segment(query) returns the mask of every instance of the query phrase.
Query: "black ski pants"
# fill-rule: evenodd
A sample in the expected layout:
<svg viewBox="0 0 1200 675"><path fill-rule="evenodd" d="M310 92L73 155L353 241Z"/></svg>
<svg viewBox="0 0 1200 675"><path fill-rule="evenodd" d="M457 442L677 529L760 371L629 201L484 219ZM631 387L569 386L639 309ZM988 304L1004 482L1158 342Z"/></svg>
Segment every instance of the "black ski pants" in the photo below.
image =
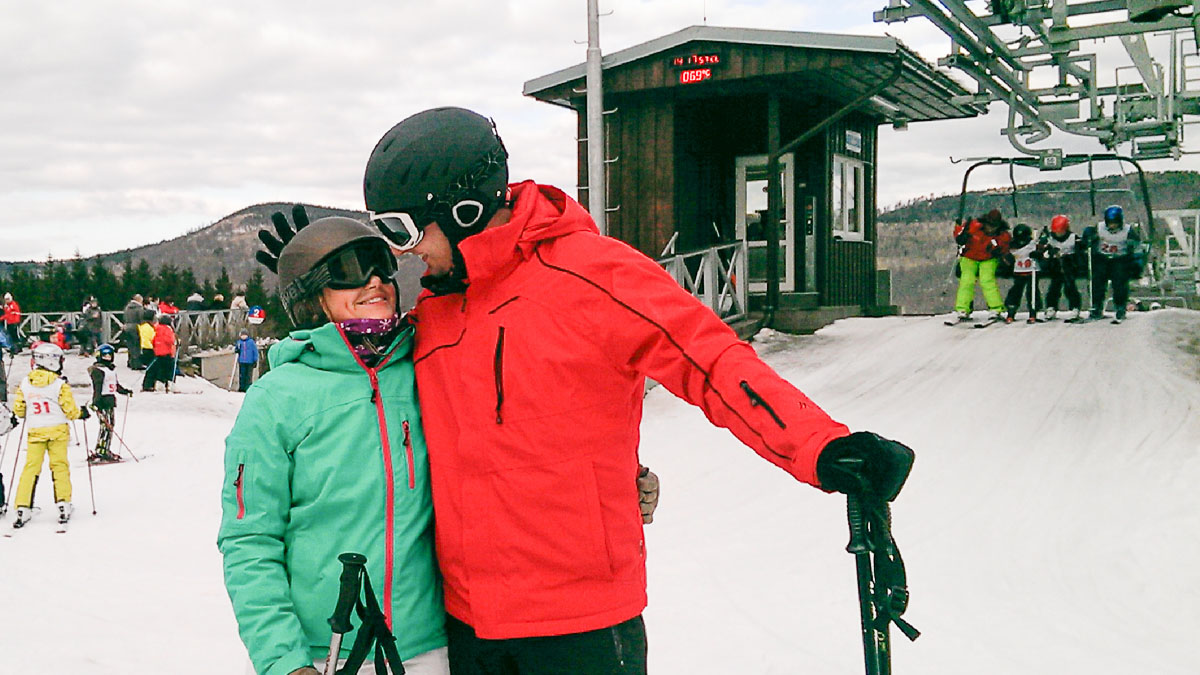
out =
<svg viewBox="0 0 1200 675"><path fill-rule="evenodd" d="M1013 274L1013 286L1008 291L1005 302L1010 316L1014 315L1019 308L1023 296L1025 297L1031 315L1042 307L1042 300L1040 290L1033 282L1033 274Z"/></svg>
<svg viewBox="0 0 1200 675"><path fill-rule="evenodd" d="M647 671L647 643L644 623L641 616L607 628L569 635L491 640L478 638L470 626L447 615L447 627L451 675L644 675Z"/></svg>
<svg viewBox="0 0 1200 675"><path fill-rule="evenodd" d="M1116 309L1124 309L1128 303L1129 295L1129 273L1132 259L1128 256L1122 256L1110 258L1102 255L1093 255L1092 264L1092 293L1093 311L1098 313L1103 311L1108 284L1111 280L1114 305Z"/></svg>
<svg viewBox="0 0 1200 675"><path fill-rule="evenodd" d="M1050 277L1050 281L1046 298L1046 306L1057 309L1060 297L1065 293L1069 309L1074 310L1081 308L1081 296L1074 278L1061 274L1055 274Z"/></svg>

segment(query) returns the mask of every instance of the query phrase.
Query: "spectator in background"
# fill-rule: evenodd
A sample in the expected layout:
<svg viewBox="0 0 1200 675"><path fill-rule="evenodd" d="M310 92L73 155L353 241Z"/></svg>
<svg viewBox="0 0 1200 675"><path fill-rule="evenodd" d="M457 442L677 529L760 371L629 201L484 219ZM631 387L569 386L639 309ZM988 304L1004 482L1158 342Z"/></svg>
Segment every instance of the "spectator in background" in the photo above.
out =
<svg viewBox="0 0 1200 675"><path fill-rule="evenodd" d="M195 291L185 299L185 309L190 312L203 311L205 308L205 300L202 294L197 291Z"/></svg>
<svg viewBox="0 0 1200 675"><path fill-rule="evenodd" d="M153 347L154 359L148 368L143 380L142 391L154 391L158 382L163 382L165 392L169 393L169 386L174 377L176 346L176 340L170 316L161 314L155 317L154 328Z"/></svg>
<svg viewBox="0 0 1200 675"><path fill-rule="evenodd" d="M153 311L143 310L142 319L137 326L141 360L139 370L147 370L154 360L153 341L155 335L154 320L156 315Z"/></svg>
<svg viewBox="0 0 1200 675"><path fill-rule="evenodd" d="M3 297L4 302L3 307L3 316L4 328L8 335L10 344L10 353L15 354L21 352L21 344L18 331L21 318L21 313L19 305L10 293L6 292Z"/></svg>
<svg viewBox="0 0 1200 675"><path fill-rule="evenodd" d="M249 307L245 297L245 289L239 286L235 291L229 307L232 310L239 310L244 313Z"/></svg>
<svg viewBox="0 0 1200 675"><path fill-rule="evenodd" d="M212 310L220 310L225 309L225 299L223 294L218 293L213 296L211 303L208 308Z"/></svg>
<svg viewBox="0 0 1200 675"><path fill-rule="evenodd" d="M147 295L145 304L143 309L156 313L158 312L159 300L157 297Z"/></svg>
<svg viewBox="0 0 1200 675"><path fill-rule="evenodd" d="M179 313L179 308L174 304L172 299L168 298L165 298L158 303L157 311L158 309L158 314L165 315L173 315Z"/></svg>
<svg viewBox="0 0 1200 675"><path fill-rule="evenodd" d="M100 343L103 324L103 313L95 296L89 296L82 309L81 322L78 338L81 354L91 354Z"/></svg>
<svg viewBox="0 0 1200 675"><path fill-rule="evenodd" d="M137 370L144 368L141 362L141 350L138 327L144 313L142 295L135 294L124 308L122 316L122 340L127 349L127 364L130 369Z"/></svg>
<svg viewBox="0 0 1200 675"><path fill-rule="evenodd" d="M255 340L251 338L248 329L242 329L235 346L239 371L239 392L246 392L253 380L254 370L259 358L259 351Z"/></svg>

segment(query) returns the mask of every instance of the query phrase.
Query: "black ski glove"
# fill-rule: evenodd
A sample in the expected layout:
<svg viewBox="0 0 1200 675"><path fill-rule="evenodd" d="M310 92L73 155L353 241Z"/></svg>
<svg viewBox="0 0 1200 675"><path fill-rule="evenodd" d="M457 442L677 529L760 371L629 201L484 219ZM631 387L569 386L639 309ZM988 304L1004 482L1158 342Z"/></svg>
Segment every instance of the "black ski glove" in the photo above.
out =
<svg viewBox="0 0 1200 675"><path fill-rule="evenodd" d="M955 238L955 243L960 246L964 246L970 241L971 235L969 227L965 227Z"/></svg>
<svg viewBox="0 0 1200 675"><path fill-rule="evenodd" d="M865 493L890 501L895 499L909 474L914 460L914 452L905 445L870 432L856 432L847 436L832 440L822 451L817 462L817 477L822 488L847 494L861 495Z"/></svg>
<svg viewBox="0 0 1200 675"><path fill-rule="evenodd" d="M255 259L273 273L277 273L278 257L283 248L297 232L310 224L304 205L297 204L292 207L292 218L295 226L290 225L282 212L274 212L271 217L276 235L272 235L266 227L258 231L258 236L266 249L255 252Z"/></svg>
<svg viewBox="0 0 1200 675"><path fill-rule="evenodd" d="M17 427L19 423L17 418L15 414L10 414L10 423L12 428L13 428Z"/></svg>
<svg viewBox="0 0 1200 675"><path fill-rule="evenodd" d="M91 415L89 410L87 406L80 408L80 415L79 419L84 420L89 419Z"/></svg>

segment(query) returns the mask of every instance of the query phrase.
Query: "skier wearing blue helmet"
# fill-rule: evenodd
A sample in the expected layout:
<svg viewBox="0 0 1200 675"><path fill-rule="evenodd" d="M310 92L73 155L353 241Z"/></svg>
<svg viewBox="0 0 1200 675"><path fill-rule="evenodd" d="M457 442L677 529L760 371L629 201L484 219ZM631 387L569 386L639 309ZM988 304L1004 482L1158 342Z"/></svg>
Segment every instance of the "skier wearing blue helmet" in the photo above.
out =
<svg viewBox="0 0 1200 675"><path fill-rule="evenodd" d="M1103 310L1109 280L1112 284L1114 305L1116 310L1114 322L1124 321L1129 295L1129 282L1134 265L1134 253L1140 249L1141 238L1135 226L1125 222L1122 207L1113 205L1105 209L1103 224L1085 233L1085 239L1090 249L1092 273L1092 300L1091 319L1103 319Z"/></svg>
<svg viewBox="0 0 1200 675"><path fill-rule="evenodd" d="M91 404L96 411L101 428L94 449L87 458L90 463L114 462L122 460L119 453L113 452L110 447L112 438L117 395L132 396L132 391L119 383L115 369L115 349L111 344L103 343L97 349L96 361L88 370L92 385L93 394Z"/></svg>

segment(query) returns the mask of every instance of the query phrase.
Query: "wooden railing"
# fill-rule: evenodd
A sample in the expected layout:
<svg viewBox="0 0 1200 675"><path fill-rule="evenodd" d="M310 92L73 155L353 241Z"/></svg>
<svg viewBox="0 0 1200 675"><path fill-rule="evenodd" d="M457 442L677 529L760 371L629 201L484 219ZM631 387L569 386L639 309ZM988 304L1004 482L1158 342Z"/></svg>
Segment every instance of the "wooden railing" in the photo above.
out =
<svg viewBox="0 0 1200 675"><path fill-rule="evenodd" d="M685 289L692 293L726 322L731 322L744 318L748 312L747 306L746 262L747 248L745 240L663 258L656 261Z"/></svg>

